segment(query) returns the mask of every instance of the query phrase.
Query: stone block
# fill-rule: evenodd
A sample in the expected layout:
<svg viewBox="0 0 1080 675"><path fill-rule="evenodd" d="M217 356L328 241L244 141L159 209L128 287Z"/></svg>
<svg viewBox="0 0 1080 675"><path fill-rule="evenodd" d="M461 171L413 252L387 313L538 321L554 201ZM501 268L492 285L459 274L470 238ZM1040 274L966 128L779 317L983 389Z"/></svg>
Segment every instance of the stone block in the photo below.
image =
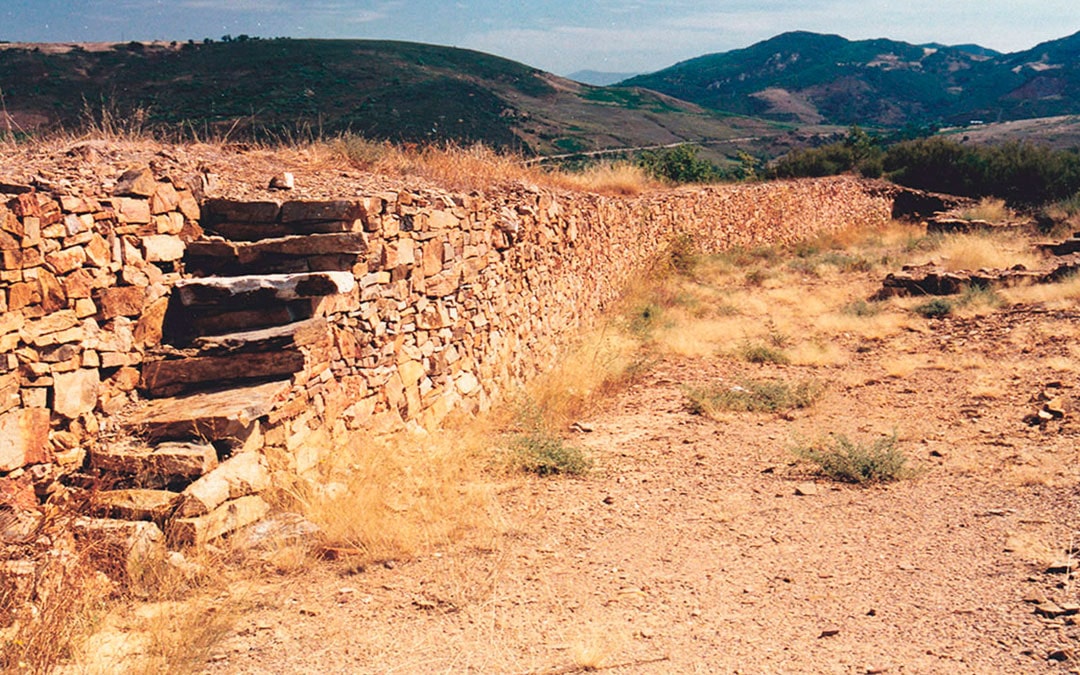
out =
<svg viewBox="0 0 1080 675"><path fill-rule="evenodd" d="M169 541L175 544L195 544L209 541L259 521L269 513L271 507L258 495L249 495L223 504L207 515L191 518L177 518L170 522L167 528Z"/></svg>
<svg viewBox="0 0 1080 675"><path fill-rule="evenodd" d="M121 316L137 316L142 312L145 295L145 291L141 288L133 286L125 286L102 289L96 296L95 301L104 320L108 320Z"/></svg>
<svg viewBox="0 0 1080 675"><path fill-rule="evenodd" d="M70 419L76 419L81 415L93 410L97 402L101 386L100 375L98 369L80 369L70 372L54 374L54 386L53 407L55 412Z"/></svg>
<svg viewBox="0 0 1080 675"><path fill-rule="evenodd" d="M22 408L0 414L0 472L9 472L30 464L43 463L47 461L50 423L50 414L46 408Z"/></svg>
<svg viewBox="0 0 1080 675"><path fill-rule="evenodd" d="M166 554L164 534L156 524L148 522L105 519L79 518L73 524L73 533L77 539L92 544L85 549L90 551L95 565L116 581L139 579L142 571L160 562Z"/></svg>
<svg viewBox="0 0 1080 675"><path fill-rule="evenodd" d="M210 199L205 202L202 208L204 217L207 222L213 224L225 222L250 223L271 223L277 221L281 208L280 203L275 201L252 202L223 199Z"/></svg>
<svg viewBox="0 0 1080 675"><path fill-rule="evenodd" d="M176 480L193 480L209 472L218 465L215 447L208 443L162 442L155 446L128 444L94 448L90 453L90 466L95 469L121 475L138 476L148 485L163 485Z"/></svg>
<svg viewBox="0 0 1080 675"><path fill-rule="evenodd" d="M196 517L206 515L228 500L258 493L268 488L270 484L270 474L257 452L245 452L233 456L223 462L214 470L198 479L184 490L177 513L179 517Z"/></svg>
<svg viewBox="0 0 1080 675"><path fill-rule="evenodd" d="M176 209L180 203L180 198L176 190L172 184L167 182L156 183L156 188L150 197L149 203L151 214L156 215L162 214Z"/></svg>
<svg viewBox="0 0 1080 675"><path fill-rule="evenodd" d="M362 218L364 211L359 202L343 200L334 200L330 201L290 201L282 205L280 217L281 222L288 223L311 221L352 221Z"/></svg>
<svg viewBox="0 0 1080 675"><path fill-rule="evenodd" d="M91 496L90 507L92 515L105 518L115 518L132 521L143 521L164 522L175 509L180 495L170 490L132 489L110 490L96 492Z"/></svg>
<svg viewBox="0 0 1080 675"><path fill-rule="evenodd" d="M152 215L150 209L149 202L145 200L122 197L114 200L114 206L116 209L121 223L134 224L149 224L152 220Z"/></svg>
<svg viewBox="0 0 1080 675"><path fill-rule="evenodd" d="M142 238L145 260L149 262L170 262L179 260L183 257L185 250L185 242L175 235L159 234Z"/></svg>
<svg viewBox="0 0 1080 675"><path fill-rule="evenodd" d="M131 196L150 197L158 188L158 184L151 170L147 167L135 167L124 172L117 180L113 193L118 196Z"/></svg>

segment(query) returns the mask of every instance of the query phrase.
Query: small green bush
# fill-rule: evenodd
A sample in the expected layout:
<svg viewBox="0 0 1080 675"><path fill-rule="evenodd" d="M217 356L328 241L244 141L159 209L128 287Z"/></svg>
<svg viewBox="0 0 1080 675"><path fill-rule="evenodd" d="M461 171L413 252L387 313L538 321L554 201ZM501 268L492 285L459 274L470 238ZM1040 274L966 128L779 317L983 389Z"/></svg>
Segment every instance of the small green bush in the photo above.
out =
<svg viewBox="0 0 1080 675"><path fill-rule="evenodd" d="M776 347L761 343L745 343L740 350L741 355L747 362L758 364L772 363L779 364L786 364L791 361L786 354L780 349Z"/></svg>
<svg viewBox="0 0 1080 675"><path fill-rule="evenodd" d="M848 304L841 309L842 313L852 316L861 317L873 317L881 312L881 302L870 302L860 299Z"/></svg>
<svg viewBox="0 0 1080 675"><path fill-rule="evenodd" d="M557 434L552 431L539 406L530 398L526 398L518 407L516 415L516 424L517 430L509 435L508 442L509 457L512 464L523 471L541 476L562 475L582 475L591 468L592 463L581 448L568 444Z"/></svg>
<svg viewBox="0 0 1080 675"><path fill-rule="evenodd" d="M908 457L896 447L898 437L894 434L879 438L869 444L852 441L842 435L832 436L831 442L809 447L800 448L795 451L798 456L817 465L822 474L834 480L859 484L870 484L896 481L910 475L911 471L907 465Z"/></svg>
<svg viewBox="0 0 1080 675"><path fill-rule="evenodd" d="M532 431L513 435L508 444L514 460L521 470L541 476L547 476L560 474L573 475L582 475L591 468L591 462L581 448L568 444L561 438L549 432L541 431Z"/></svg>
<svg viewBox="0 0 1080 675"><path fill-rule="evenodd" d="M746 381L735 387L692 389L687 392L690 402L690 410L695 414L707 414L720 410L740 412L778 412L783 410L802 409L812 406L820 396L824 388L818 380L804 380L793 384L780 380L773 379L761 381Z"/></svg>
<svg viewBox="0 0 1080 675"><path fill-rule="evenodd" d="M944 298L935 298L927 302L914 307L914 311L925 318L942 318L951 314L954 308L953 302Z"/></svg>

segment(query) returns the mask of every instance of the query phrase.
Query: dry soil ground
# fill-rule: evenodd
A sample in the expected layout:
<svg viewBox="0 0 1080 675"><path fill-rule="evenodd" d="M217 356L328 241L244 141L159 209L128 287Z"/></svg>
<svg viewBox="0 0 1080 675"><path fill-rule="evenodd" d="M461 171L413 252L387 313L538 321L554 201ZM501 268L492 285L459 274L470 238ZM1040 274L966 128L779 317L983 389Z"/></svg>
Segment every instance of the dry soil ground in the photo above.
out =
<svg viewBox="0 0 1080 675"><path fill-rule="evenodd" d="M902 301L866 318L836 308L871 292L883 269L845 271L805 264L800 267L738 262L717 281L684 289L674 303L693 308L697 323L671 318L651 335L654 360L645 374L589 414L570 441L588 449L597 464L586 477L512 479L499 485L497 523L480 535L388 564L313 563L304 570L236 586L216 602L243 607L228 636L215 646L205 667L208 673L569 673L598 668L615 673L965 673L1076 672L1080 666L1080 631L1075 616L1042 617L1048 601L1066 608L1080 596L1071 575L1046 571L1080 543L1080 429L1075 412L1039 425L1024 422L1049 398L1075 396L1080 309L1073 290L1043 294L1029 290L941 319L924 319ZM893 434L916 471L900 481L864 487L830 481L796 458L792 448L833 432L861 440ZM776 413L730 412L694 414L688 393L696 387L724 389L765 378L824 382L824 394L809 408ZM737 353L749 341L768 335L794 356L791 364L749 363ZM698 302L714 292L732 305L717 313L685 298L696 293ZM742 320L741 346L725 347L731 318ZM712 332L717 342L707 348L685 331Z"/></svg>
<svg viewBox="0 0 1080 675"><path fill-rule="evenodd" d="M699 263L689 274L668 278L630 304L628 326L648 364L614 394L586 411L567 441L588 450L595 466L583 477L470 476L493 484L492 517L462 537L379 562L303 560L274 573L235 568L211 598L137 606L112 615L84 652L90 671L130 671L140 653L155 649L136 630L146 619L202 612L172 643L181 654L197 626L228 626L194 670L210 673L567 673L598 669L616 673L1067 673L1080 670L1077 582L1068 571L1051 572L1080 542L1080 412L1068 410L1080 378L1080 281L968 296L945 318L924 318L913 298L866 304L885 273L904 262L999 263L1030 255L1024 238L927 239L915 228L897 228L814 244L794 253L746 252ZM794 448L826 439L831 433L864 443L892 435L913 469L899 481L863 486L835 482L795 455ZM767 412L697 411L691 400L696 391L719 393L768 381L820 385L820 396L808 407ZM1066 410L1063 417L1029 423L1043 407ZM577 385L582 373L569 371L564 386Z"/></svg>

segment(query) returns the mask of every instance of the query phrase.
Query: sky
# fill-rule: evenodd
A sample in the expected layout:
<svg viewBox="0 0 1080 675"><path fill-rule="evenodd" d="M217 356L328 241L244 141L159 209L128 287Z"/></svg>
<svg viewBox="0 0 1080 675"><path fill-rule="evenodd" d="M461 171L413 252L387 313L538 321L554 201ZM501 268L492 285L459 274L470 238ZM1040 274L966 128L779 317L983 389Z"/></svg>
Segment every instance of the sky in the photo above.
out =
<svg viewBox="0 0 1080 675"><path fill-rule="evenodd" d="M545 3L505 0L233 0L0 0L0 40L19 42L114 42L136 40L197 40L243 34L262 37L396 39L468 48L502 56L562 75L585 69L623 73L655 71L691 57L741 48L793 29L838 34L850 39L887 38L915 43L977 44L1004 52L1021 51L1080 31L1080 2L1073 0L739 0L714 1L668 0L553 0Z"/></svg>

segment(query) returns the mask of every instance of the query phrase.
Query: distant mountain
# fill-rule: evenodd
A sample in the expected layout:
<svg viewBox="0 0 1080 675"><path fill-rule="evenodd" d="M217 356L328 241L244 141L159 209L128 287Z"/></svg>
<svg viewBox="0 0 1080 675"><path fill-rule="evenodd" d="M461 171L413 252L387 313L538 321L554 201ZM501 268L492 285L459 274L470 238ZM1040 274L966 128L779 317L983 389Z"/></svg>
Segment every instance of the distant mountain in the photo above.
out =
<svg viewBox="0 0 1080 675"><path fill-rule="evenodd" d="M1013 54L1003 54L974 45L916 45L884 39L851 41L839 36L793 31L743 49L697 57L652 74L629 78L618 85L647 88L712 109L790 122L877 125L891 127L928 123L964 124L972 120L995 121L1080 113L1080 33Z"/></svg>
<svg viewBox="0 0 1080 675"><path fill-rule="evenodd" d="M608 86L638 75L640 73L622 73L588 70L580 70L565 76L569 79L586 84L597 86Z"/></svg>
<svg viewBox="0 0 1080 675"><path fill-rule="evenodd" d="M72 129L107 112L114 124L137 121L152 129L190 136L289 140L331 136L349 131L375 139L414 142L481 142L499 148L514 148L528 154L552 154L686 142L708 142L781 133L773 123L721 114L650 91L600 88L576 82L503 58L469 50L405 42L354 40L251 39L245 36L224 41L66 45L0 44L0 92L5 106L0 111L0 134L61 127Z"/></svg>

